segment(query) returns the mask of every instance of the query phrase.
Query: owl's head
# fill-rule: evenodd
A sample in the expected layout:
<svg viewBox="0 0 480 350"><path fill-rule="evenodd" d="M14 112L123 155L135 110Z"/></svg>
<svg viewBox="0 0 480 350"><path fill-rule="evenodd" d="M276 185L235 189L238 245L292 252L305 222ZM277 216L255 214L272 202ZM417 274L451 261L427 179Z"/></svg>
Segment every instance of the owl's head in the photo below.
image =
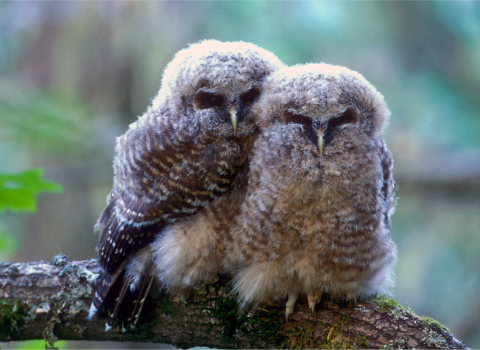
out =
<svg viewBox="0 0 480 350"><path fill-rule="evenodd" d="M277 149L270 151L271 159L284 159L285 166L298 173L302 168L308 176L315 177L314 172L325 173L325 166L333 171L343 172L355 162L360 163L359 157L375 147L376 135L382 132L388 120L390 113L382 95L362 75L346 68L322 63L318 64L299 65L278 70L266 79L263 95L254 108L254 112L259 115L259 123L269 144Z"/></svg>
<svg viewBox="0 0 480 350"><path fill-rule="evenodd" d="M223 136L230 135L241 137L242 134L249 134L256 125L251 110L253 103L261 96L264 78L284 65L273 54L250 43L238 42L221 42L214 40L204 40L178 52L165 69L160 90L152 105L153 109L167 107L171 109L176 116L191 118L191 122L198 125L208 131L216 133Z"/></svg>

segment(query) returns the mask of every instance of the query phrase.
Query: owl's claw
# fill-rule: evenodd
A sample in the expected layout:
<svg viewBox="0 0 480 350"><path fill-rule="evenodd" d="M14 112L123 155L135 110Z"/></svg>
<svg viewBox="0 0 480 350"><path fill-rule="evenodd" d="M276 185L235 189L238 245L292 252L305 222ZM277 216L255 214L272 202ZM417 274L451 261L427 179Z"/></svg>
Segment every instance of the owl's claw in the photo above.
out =
<svg viewBox="0 0 480 350"><path fill-rule="evenodd" d="M298 298L298 292L294 292L289 294L289 298L286 303L286 310L285 315L287 323L289 314L293 313L294 308L296 301Z"/></svg>
<svg viewBox="0 0 480 350"><path fill-rule="evenodd" d="M322 293L315 294L313 293L307 293L308 304L310 309L314 312L316 303L321 301Z"/></svg>

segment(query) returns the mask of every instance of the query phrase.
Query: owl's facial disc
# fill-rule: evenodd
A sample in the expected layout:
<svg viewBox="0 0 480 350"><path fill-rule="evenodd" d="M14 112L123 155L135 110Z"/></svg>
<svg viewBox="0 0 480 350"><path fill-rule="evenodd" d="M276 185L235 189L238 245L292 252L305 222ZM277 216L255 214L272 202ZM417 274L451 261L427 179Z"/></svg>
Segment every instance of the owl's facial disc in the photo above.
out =
<svg viewBox="0 0 480 350"><path fill-rule="evenodd" d="M238 124L242 123L248 115L253 104L258 98L260 95L260 91L258 87L254 87L243 93L234 97L231 101L227 101L226 106L230 117L230 121L233 127L234 132L238 131L237 130Z"/></svg>
<svg viewBox="0 0 480 350"><path fill-rule="evenodd" d="M224 96L215 91L215 90L203 88L199 89L196 93L193 100L193 105L196 110L212 109L217 109L218 114L223 122L230 122L233 128L233 132L237 132L238 124L243 122L251 107L260 94L260 90L256 87L254 87L242 94L234 96Z"/></svg>
<svg viewBox="0 0 480 350"><path fill-rule="evenodd" d="M358 111L355 107L350 107L339 116L331 118L325 122L321 122L310 117L298 114L294 114L290 112L284 113L283 118L284 124L297 124L301 125L304 136L312 142L318 149L320 154L323 154L325 147L329 146L334 140L337 135L344 126L350 124L354 125L359 123Z"/></svg>

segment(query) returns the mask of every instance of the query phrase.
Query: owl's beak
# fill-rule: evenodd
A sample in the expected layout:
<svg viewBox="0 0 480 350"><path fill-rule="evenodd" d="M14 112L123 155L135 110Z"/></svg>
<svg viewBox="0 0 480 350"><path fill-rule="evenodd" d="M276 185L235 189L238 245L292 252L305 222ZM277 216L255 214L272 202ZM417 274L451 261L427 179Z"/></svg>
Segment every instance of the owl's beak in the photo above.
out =
<svg viewBox="0 0 480 350"><path fill-rule="evenodd" d="M317 131L317 138L318 136L317 144L320 154L323 154L324 146L325 145L324 132L323 128L322 128Z"/></svg>
<svg viewBox="0 0 480 350"><path fill-rule="evenodd" d="M318 147L320 154L323 154L324 144L324 139L323 135L318 138Z"/></svg>
<svg viewBox="0 0 480 350"><path fill-rule="evenodd" d="M238 119L237 114L237 108L233 107L229 109L231 123L233 127L234 132L236 132L237 128Z"/></svg>

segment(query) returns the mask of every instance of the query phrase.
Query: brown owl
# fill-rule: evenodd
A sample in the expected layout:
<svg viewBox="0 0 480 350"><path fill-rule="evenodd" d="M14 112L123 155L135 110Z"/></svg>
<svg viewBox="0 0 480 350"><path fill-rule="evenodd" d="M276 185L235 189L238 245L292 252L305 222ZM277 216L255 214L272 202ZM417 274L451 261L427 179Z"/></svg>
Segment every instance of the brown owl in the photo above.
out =
<svg viewBox="0 0 480 350"><path fill-rule="evenodd" d="M274 55L250 43L206 40L180 51L166 67L159 93L146 113L130 126L126 133L118 138L114 163L114 187L107 199L107 205L94 228L102 234L98 246L99 264L105 270L97 284L90 315L94 315L100 307L109 314L108 326L118 316L126 324L135 324L154 277L158 276L162 284L172 288L207 281L221 270L217 237L213 234L211 224L204 217L209 205L236 194L235 185L247 183L248 157L258 130L256 119L251 107L263 91L262 83L265 77L283 65ZM223 207L226 217L239 210L232 205Z"/></svg>
<svg viewBox="0 0 480 350"><path fill-rule="evenodd" d="M333 297L351 299L376 293L391 293L394 283L394 267L397 257L396 248L390 237L389 226L395 202L393 192L392 159L380 135L387 122L390 114L383 97L363 76L346 68L324 64L309 64L280 69L267 78L262 96L254 109L259 116L260 134L254 146L247 193L226 245L228 267L238 271L234 279L234 287L244 305L288 297L286 315L292 312L299 293L306 293L311 310L324 292Z"/></svg>

